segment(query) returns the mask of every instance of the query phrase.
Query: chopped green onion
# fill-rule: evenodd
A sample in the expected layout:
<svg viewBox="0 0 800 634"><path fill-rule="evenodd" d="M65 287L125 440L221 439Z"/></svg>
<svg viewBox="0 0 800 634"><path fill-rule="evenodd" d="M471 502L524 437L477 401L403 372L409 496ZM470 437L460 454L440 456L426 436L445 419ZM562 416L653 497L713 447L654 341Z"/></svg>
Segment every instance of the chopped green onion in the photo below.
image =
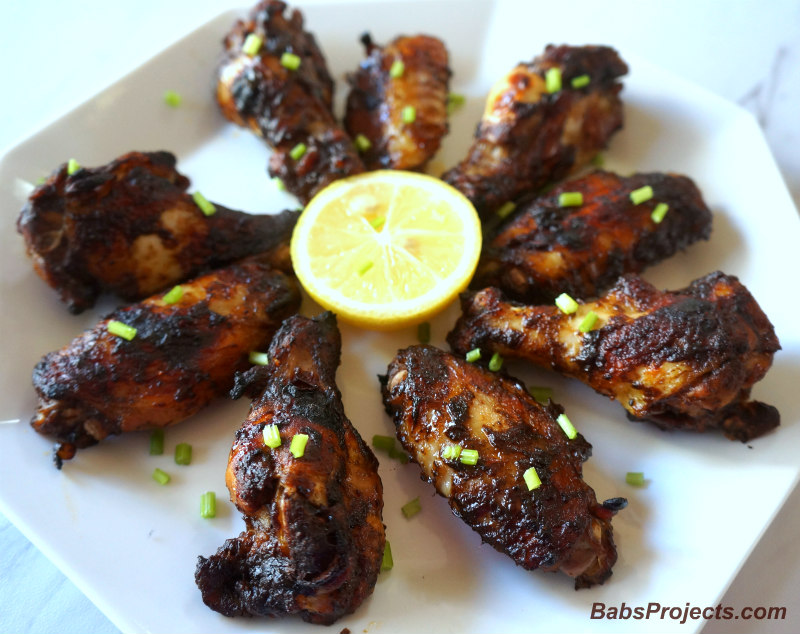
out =
<svg viewBox="0 0 800 634"><path fill-rule="evenodd" d="M598 153L590 160L591 164L597 167L601 167L604 166L605 162L604 155L603 157L602 153Z"/></svg>
<svg viewBox="0 0 800 634"><path fill-rule="evenodd" d="M572 314L576 312L579 307L578 303L569 295L567 293L563 293L557 297L555 301L556 306L565 314Z"/></svg>
<svg viewBox="0 0 800 634"><path fill-rule="evenodd" d="M627 472L625 478L626 483L632 486L636 486L638 487L643 486L644 482L644 476L643 472Z"/></svg>
<svg viewBox="0 0 800 634"><path fill-rule="evenodd" d="M183 290L180 285L176 285L168 292L162 297L162 301L166 304L170 305L174 304L178 302L182 299L183 295Z"/></svg>
<svg viewBox="0 0 800 634"><path fill-rule="evenodd" d="M47 181L47 177L45 176L41 176L36 182L37 185L40 185L46 182Z"/></svg>
<svg viewBox="0 0 800 634"><path fill-rule="evenodd" d="M390 544L388 540L385 543L380 570L382 572L383 572L393 569L393 559Z"/></svg>
<svg viewBox="0 0 800 634"><path fill-rule="evenodd" d="M553 394L552 388L539 386L528 386L528 391L535 400L540 403L545 404L552 398Z"/></svg>
<svg viewBox="0 0 800 634"><path fill-rule="evenodd" d="M541 485L541 481L534 467L529 467L523 474L523 478L527 486L529 491L539 488Z"/></svg>
<svg viewBox="0 0 800 634"><path fill-rule="evenodd" d="M449 93L447 100L447 115L452 114L462 107L466 102L466 97L463 95L455 93Z"/></svg>
<svg viewBox="0 0 800 634"><path fill-rule="evenodd" d="M380 449L385 451L389 451L395 448L395 438L390 436L378 435L374 435L372 440L372 444L376 449Z"/></svg>
<svg viewBox="0 0 800 634"><path fill-rule="evenodd" d="M462 449L460 456L460 463L468 465L473 465L477 464L478 459L479 455L478 451L473 449Z"/></svg>
<svg viewBox="0 0 800 634"><path fill-rule="evenodd" d="M397 59L393 62L389 71L390 78L400 78L404 74L405 66L402 60Z"/></svg>
<svg viewBox="0 0 800 634"><path fill-rule="evenodd" d="M67 164L67 175L71 175L78 171L81 167L79 163L74 158L70 158Z"/></svg>
<svg viewBox="0 0 800 634"><path fill-rule="evenodd" d="M499 353L495 352L491 358L489 362L488 367L490 371L498 371L502 366L503 362L503 358Z"/></svg>
<svg viewBox="0 0 800 634"><path fill-rule="evenodd" d="M376 230L380 230L385 223L386 222L386 218L382 216L378 216L369 221L370 226Z"/></svg>
<svg viewBox="0 0 800 634"><path fill-rule="evenodd" d="M161 485L166 485L170 480L170 476L165 472L159 468L156 468L152 475L153 479Z"/></svg>
<svg viewBox="0 0 800 634"><path fill-rule="evenodd" d="M267 424L263 430L263 435L264 443L270 448L275 449L281 445L281 439L279 430L276 424Z"/></svg>
<svg viewBox="0 0 800 634"><path fill-rule="evenodd" d="M243 44L242 50L248 57L254 57L260 50L263 44L263 39L258 35L254 33L247 34L247 36Z"/></svg>
<svg viewBox="0 0 800 634"><path fill-rule="evenodd" d="M374 262L370 261L368 261L361 265L361 267L357 270L359 276L363 276L365 274L374 266Z"/></svg>
<svg viewBox="0 0 800 634"><path fill-rule="evenodd" d="M288 52L284 52L280 59L280 64L287 69L292 71L296 70L300 67L301 63L301 59L298 55Z"/></svg>
<svg viewBox="0 0 800 634"><path fill-rule="evenodd" d="M558 201L558 205L561 207L580 206L583 205L583 196L581 192L564 192L559 194Z"/></svg>
<svg viewBox="0 0 800 634"><path fill-rule="evenodd" d="M307 150L307 146L301 142L296 145L291 149L289 153L290 157L294 160L299 160L305 154Z"/></svg>
<svg viewBox="0 0 800 634"><path fill-rule="evenodd" d="M214 518L216 515L216 499L215 492L209 491L201 495L201 509L200 513L201 517L205 519Z"/></svg>
<svg viewBox="0 0 800 634"><path fill-rule="evenodd" d="M431 326L429 322L423 322L418 325L417 330L417 338L419 342L425 344L430 342L431 334Z"/></svg>
<svg viewBox="0 0 800 634"><path fill-rule="evenodd" d="M195 203L205 216L209 216L213 215L216 211L216 207L205 198L201 192L197 191L192 194L192 197Z"/></svg>
<svg viewBox="0 0 800 634"><path fill-rule="evenodd" d="M416 108L413 106L407 106L402 109L401 116L403 123L413 123L416 119Z"/></svg>
<svg viewBox="0 0 800 634"><path fill-rule="evenodd" d="M188 465L191 463L192 453L192 448L190 444L186 443L179 443L175 448L175 463L179 465Z"/></svg>
<svg viewBox="0 0 800 634"><path fill-rule="evenodd" d="M280 178L276 177L272 179L272 181L276 188L280 191L286 191L286 187L284 182Z"/></svg>
<svg viewBox="0 0 800 634"><path fill-rule="evenodd" d="M295 434L292 439L290 445L290 451L295 458L301 458L304 454L305 450L309 437L307 434Z"/></svg>
<svg viewBox="0 0 800 634"><path fill-rule="evenodd" d="M507 201L497 210L496 214L500 219L504 219L512 213L516 207L515 203L511 202L512 201Z"/></svg>
<svg viewBox="0 0 800 634"><path fill-rule="evenodd" d="M668 204L661 202L663 203L658 203L651 213L651 219L658 225L664 218L669 208Z"/></svg>
<svg viewBox="0 0 800 634"><path fill-rule="evenodd" d="M264 366L269 365L269 356L267 352L256 351L250 351L248 359L251 364L256 365L260 365Z"/></svg>
<svg viewBox="0 0 800 634"><path fill-rule="evenodd" d="M466 361L471 363L480 360L481 354L480 348L475 348L475 349L468 351L465 356Z"/></svg>
<svg viewBox="0 0 800 634"><path fill-rule="evenodd" d="M556 419L559 425L570 440L575 438L577 436L577 432L574 426L571 422L567 415L562 413Z"/></svg>
<svg viewBox="0 0 800 634"><path fill-rule="evenodd" d="M109 333L120 337L126 340L131 341L137 335L137 329L133 327L116 320L110 320L107 324L107 329Z"/></svg>
<svg viewBox="0 0 800 634"><path fill-rule="evenodd" d="M370 140L364 134L359 134L355 137L354 142L355 146L359 152L365 152L371 148L372 144Z"/></svg>
<svg viewBox="0 0 800 634"><path fill-rule="evenodd" d="M170 107L175 108L179 107L182 103L182 99L181 95L177 92L173 90L165 90L163 97L164 103Z"/></svg>
<svg viewBox="0 0 800 634"><path fill-rule="evenodd" d="M573 88L578 89L586 86L590 83L591 79L588 74L584 74L573 78L571 81L571 85Z"/></svg>
<svg viewBox="0 0 800 634"><path fill-rule="evenodd" d="M407 453L401 449L399 449L392 447L388 452L389 457L398 461L406 465L409 461L409 457Z"/></svg>
<svg viewBox="0 0 800 634"><path fill-rule="evenodd" d="M596 324L598 316L595 312L590 310L584 317L580 324L579 323L578 330L582 333L586 333L592 330Z"/></svg>
<svg viewBox="0 0 800 634"><path fill-rule="evenodd" d="M454 460L458 459L462 451L462 446L450 444L443 447L441 454L442 458L446 460Z"/></svg>
<svg viewBox="0 0 800 634"><path fill-rule="evenodd" d="M162 455L164 450L164 429L155 429L151 431L150 440L150 446L149 451L150 455Z"/></svg>
<svg viewBox="0 0 800 634"><path fill-rule="evenodd" d="M401 507L401 511L406 518L409 519L421 511L421 506L419 497L418 496Z"/></svg>
<svg viewBox="0 0 800 634"><path fill-rule="evenodd" d="M634 205L638 205L651 199L654 195L652 187L648 185L642 187L632 191L630 194L630 199Z"/></svg>
<svg viewBox="0 0 800 634"><path fill-rule="evenodd" d="M555 93L561 90L562 86L562 76L560 68L556 67L552 67L545 72L545 79L546 89L548 93Z"/></svg>

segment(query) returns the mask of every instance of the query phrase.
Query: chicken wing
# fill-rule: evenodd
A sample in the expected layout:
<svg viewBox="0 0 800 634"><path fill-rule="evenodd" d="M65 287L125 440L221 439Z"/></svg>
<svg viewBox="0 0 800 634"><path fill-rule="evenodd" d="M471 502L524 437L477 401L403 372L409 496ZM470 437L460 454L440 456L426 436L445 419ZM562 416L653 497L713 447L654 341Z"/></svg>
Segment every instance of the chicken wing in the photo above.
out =
<svg viewBox="0 0 800 634"><path fill-rule="evenodd" d="M448 54L443 42L434 37L423 35L398 37L382 48L375 44L368 33L361 38L367 53L357 72L349 77L351 91L348 97L344 124L347 131L355 140L360 134L369 141L369 146L362 151L362 158L368 170L385 169L420 170L434 156L448 130L447 115L447 101L451 72L448 66Z"/></svg>
<svg viewBox="0 0 800 634"><path fill-rule="evenodd" d="M549 193L521 206L514 218L505 223L485 246L471 287L478 289L490 286L498 287L510 298L528 303L550 303L563 291L576 298L594 297L609 287L624 273L637 272L710 235L712 215L695 184L687 177L674 174L651 173L622 177L606 171L597 171L560 185ZM581 193L583 202L580 206L558 206L562 193ZM653 198L637 205L632 202L630 193L645 187L652 188ZM668 204L668 212L658 222L651 217L657 205Z"/></svg>
<svg viewBox="0 0 800 634"><path fill-rule="evenodd" d="M772 325L748 290L734 277L716 271L691 283L685 290L660 291L634 274L624 276L600 299L580 305L576 313L565 314L555 306L528 306L504 301L499 290L493 288L462 296L462 315L447 340L458 354L479 347L486 356L496 352L508 358L521 358L581 380L601 394L620 401L632 420L649 420L661 428L700 431L719 427L729 438L745 441L762 435L779 425L779 413L774 407L749 399L751 387L765 375L780 346ZM588 333L579 332L589 312L597 314L597 322Z"/></svg>
<svg viewBox="0 0 800 634"><path fill-rule="evenodd" d="M140 303L118 309L62 349L45 355L33 370L33 381L38 397L37 410L31 422L36 431L56 439L56 464L73 457L76 449L94 445L108 436L141 429L164 427L182 421L201 409L216 397L226 394L233 384L235 372L247 368L249 352L267 345L282 320L296 311L300 303L299 290L295 281L282 272L271 269L256 259L250 259L182 284L182 296L173 303L159 294ZM123 335L113 334L112 321L124 324Z"/></svg>
<svg viewBox="0 0 800 634"><path fill-rule="evenodd" d="M273 150L269 165L270 174L281 179L288 191L294 194L305 204L315 193L334 180L364 171L363 165L351 140L335 120L332 110L334 84L327 69L324 58L312 34L303 30L303 15L295 9L288 15L286 3L275 0L263 0L251 10L247 20L238 20L224 41L224 55L217 71L217 100L224 116L232 122L250 129L264 138ZM244 50L245 43L252 34L249 43L258 43L257 51Z"/></svg>
<svg viewBox="0 0 800 634"><path fill-rule="evenodd" d="M443 175L443 179L461 191L472 201L482 218L486 218L503 205L568 175L584 165L606 146L614 132L622 127L623 115L619 93L622 87L616 79L628 72L627 66L612 48L601 46L572 47L548 45L541 56L528 63L521 63L492 88L473 144L464 160ZM560 89L549 92L546 79L548 70L559 75Z"/></svg>
<svg viewBox="0 0 800 634"><path fill-rule="evenodd" d="M195 577L206 605L227 616L247 615L278 616L297 613L306 621L328 625L354 610L372 593L380 568L385 542L382 518L382 484L377 472L377 460L345 415L334 375L340 360L341 340L334 315L327 312L312 320L298 315L285 320L269 348L270 365L252 369L239 378L234 395L257 392L250 414L236 434L225 477L233 502L242 513L247 528L237 537L229 540L210 558L199 557ZM271 449L265 442L265 427L276 425L281 438L281 446ZM295 458L290 445L298 433L308 436L303 455Z"/></svg>
<svg viewBox="0 0 800 634"><path fill-rule="evenodd" d="M287 211L277 215L251 215L215 205L213 214L206 216L187 192L190 180L175 169L176 158L168 152L131 152L101 167L81 169L70 175L65 164L33 191L17 222L17 228L24 238L36 272L55 290L74 314L92 306L100 293L110 292L127 301L137 301L202 272L286 244L299 213ZM288 270L290 266L287 255L283 254L276 263Z"/></svg>
<svg viewBox="0 0 800 634"><path fill-rule="evenodd" d="M421 470L422 479L434 485L438 493L447 498L454 514L476 531L484 542L509 556L526 569L560 570L576 579L576 589L605 582L617 557L610 519L627 502L619 497L599 505L593 490L582 480L582 464L591 454L591 445L579 434L570 440L555 419L564 410L551 402L547 407L537 402L516 379L499 375L432 346L416 345L399 352L382 379L384 403L395 424L398 438ZM447 453L448 445L478 452L477 464L470 465ZM542 485L529 491L524 474L533 468Z"/></svg>

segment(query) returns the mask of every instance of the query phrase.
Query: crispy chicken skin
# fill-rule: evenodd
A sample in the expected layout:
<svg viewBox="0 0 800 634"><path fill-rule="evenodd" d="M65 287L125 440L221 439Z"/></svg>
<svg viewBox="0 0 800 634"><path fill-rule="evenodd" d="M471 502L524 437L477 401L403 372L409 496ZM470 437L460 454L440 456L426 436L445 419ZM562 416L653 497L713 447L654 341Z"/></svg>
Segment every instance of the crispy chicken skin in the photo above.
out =
<svg viewBox="0 0 800 634"><path fill-rule="evenodd" d="M382 484L377 471L378 461L346 417L334 376L339 363L341 343L335 317L329 312L312 319L295 315L286 320L269 346L270 363L239 376L234 394L257 393L247 420L237 432L228 463L226 481L233 502L242 513L247 528L236 538L227 540L214 556L199 557L195 576L205 604L224 615L282 616L295 613L311 623L330 624L356 609L373 590L381 564L386 539L382 519ZM264 443L264 426L274 424L279 428L282 444L272 450ZM294 434L308 434L308 442L301 458L294 458L289 449Z"/></svg>
<svg viewBox="0 0 800 634"><path fill-rule="evenodd" d="M370 147L362 152L362 159L368 169L421 170L438 150L442 139L448 133L447 102L451 72L448 65L448 53L442 41L428 35L399 36L384 47L376 45L368 33L361 38L368 54L356 73L349 76L351 88L347 101L345 128L352 138L362 135L370 141ZM412 123L403 122L403 113L407 107L414 107L415 117ZM389 72L397 62L402 63L402 74L393 78Z"/></svg>
<svg viewBox="0 0 800 634"><path fill-rule="evenodd" d="M22 234L36 271L59 295L73 313L78 313L92 306L100 293L112 293L127 301L140 300L203 271L225 265L249 255L266 251L287 242L299 213L287 211L277 215L251 215L215 205L216 212L206 217L188 193L189 180L175 169L176 158L168 152L131 152L101 167L80 169L70 176L65 163L33 191L17 222L17 230ZM283 267L288 269L290 263L284 255Z"/></svg>
<svg viewBox="0 0 800 634"><path fill-rule="evenodd" d="M213 399L226 394L233 384L235 372L248 368L248 352L267 345L283 319L297 310L301 301L296 281L282 272L271 269L256 259L251 259L182 284L183 295L175 304L166 304L161 295L118 309L62 349L45 355L33 370L33 382L38 398L38 406L31 423L36 431L56 439L56 464L73 457L75 450L93 445L110 435L175 424L198 412ZM134 338L129 341L108 332L109 320L115 320L137 329Z"/></svg>
<svg viewBox="0 0 800 634"><path fill-rule="evenodd" d="M499 375L432 346L416 345L400 351L382 378L384 403L395 424L398 438L421 470L422 479L434 485L438 493L448 499L452 511L480 535L481 539L525 568L563 572L575 578L576 589L605 582L617 557L610 519L627 502L619 497L599 505L593 490L582 480L582 464L591 454L591 446L580 434L570 441L555 419L564 410L550 401L546 407L537 402L517 379ZM476 466L441 457L443 447L454 443L479 452ZM533 466L542 482L541 487L529 491L522 474Z"/></svg>
<svg viewBox="0 0 800 634"><path fill-rule="evenodd" d="M250 129L264 138L273 150L269 165L270 174L281 179L288 191L295 194L305 205L315 193L334 180L364 171L363 165L351 140L336 121L332 111L333 83L322 54L312 34L303 30L303 15L297 10L288 11L286 3L274 0L263 0L252 9L246 20L238 20L224 40L224 54L217 71L217 100L224 116L232 122ZM258 52L251 56L243 51L243 46L249 34L256 34L263 42ZM297 56L301 62L295 70L280 64L285 53ZM292 158L290 151L302 143L306 151L298 158Z"/></svg>
<svg viewBox="0 0 800 634"><path fill-rule="evenodd" d="M603 46L586 46L580 47L548 45L543 54L529 63L521 63L492 88L484 113L475 135L475 140L465 159L443 175L443 179L461 191L472 201L482 218L486 219L501 206L563 178L583 166L608 144L610 137L622 127L623 111L619 93L622 87L616 79L628 72L627 66L613 49ZM561 69L562 89L553 93L547 93L545 75L550 68ZM585 87L573 88L570 81L588 74L590 81Z"/></svg>
<svg viewBox="0 0 800 634"><path fill-rule="evenodd" d="M583 303L575 313L566 316L555 305L531 306L504 301L499 290L491 288L472 294L462 294L462 315L447 340L458 354L479 347L485 356L496 352L507 358L521 358L581 380L601 394L620 401L632 420L649 420L662 429L682 429L700 432L719 427L727 437L745 442L778 427L780 415L774 407L749 399L751 387L765 375L780 345L770 322L748 290L734 277L716 271L691 283L685 290L660 291L634 274L623 276L608 292L596 301ZM590 310L599 315L594 329L582 335L578 327Z"/></svg>
<svg viewBox="0 0 800 634"><path fill-rule="evenodd" d="M638 272L701 239L709 239L712 216L695 184L687 177L675 174L645 173L624 177L605 171L596 171L585 176L568 181L548 193L520 206L516 215L502 226L485 246L472 286L477 289L493 286L501 289L507 297L528 303L550 303L564 291L575 298L590 298L607 289L624 273ZM653 199L636 205L631 201L630 192L646 186L653 188ZM559 195L565 192L582 193L582 206L558 206ZM650 215L660 202L669 205L668 211L661 222L656 223Z"/></svg>

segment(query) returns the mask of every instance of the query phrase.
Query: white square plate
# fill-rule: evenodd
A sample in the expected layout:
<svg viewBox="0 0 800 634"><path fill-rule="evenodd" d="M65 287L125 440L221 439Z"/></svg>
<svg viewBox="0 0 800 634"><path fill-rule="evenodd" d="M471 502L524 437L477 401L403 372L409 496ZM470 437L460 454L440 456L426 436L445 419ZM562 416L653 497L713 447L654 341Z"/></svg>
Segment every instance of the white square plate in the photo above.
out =
<svg viewBox="0 0 800 634"><path fill-rule="evenodd" d="M777 406L784 419L776 433L743 446L718 435L671 434L627 422L622 409L581 385L541 372L512 368L532 384L549 385L595 449L584 474L601 499L625 495L631 504L613 520L620 561L605 586L576 592L567 576L524 571L480 541L419 478L416 465L401 465L379 454L385 491L385 520L394 555L395 569L381 575L371 599L333 627L357 632L432 631L441 632L696 631L702 620L591 620L592 604L675 607L714 606L797 480L800 471L797 385L800 349L788 255L800 245L800 227L793 205L754 120L737 107L622 51L632 69L625 81L626 124L606 155L608 167L622 172L656 170L684 172L695 179L715 213L712 239L647 271L645 276L662 288L678 288L717 268L741 277L773 321L783 347L766 379L754 388L754 397ZM90 315L71 316L33 272L13 225L21 205L16 179L33 182L71 156L85 165L100 165L129 150L170 150L179 157L179 167L210 200L254 212L274 212L297 203L274 188L264 171L268 155L263 142L223 121L212 98L213 70L223 36L238 14L229 12L200 28L94 98L11 150L0 162L0 199L5 230L0 234L2 365L0 369L0 420L21 422L0 425L0 503L3 511L125 632L321 631L298 620L226 619L205 607L192 579L197 555L209 555L244 526L226 497L224 472L231 440L247 411L247 402L220 403L168 432L165 456L149 457L147 433L115 438L82 452L59 472L51 464L51 443L33 432L27 423L36 405L29 375L40 355L62 346L113 306L109 302ZM305 12L309 29L315 32L344 95L343 74L355 68L362 55L357 37L368 28L380 43L402 32L427 32L443 38L452 54L453 90L468 95L467 107L455 114L438 165L450 166L465 153L490 85L520 60L529 60L549 42L514 17L514 4L444 2L311 5ZM338 379L349 416L365 438L392 430L381 405L377 379L398 348L415 342L414 331L380 335L343 326L344 352ZM218 518L204 521L199 515L199 497L207 489L218 493ZM192 466L175 467L170 454L177 442L190 442L195 450ZM433 322L433 342L440 346L457 313L453 306ZM180 91L185 102L178 110L165 107L161 97L166 88ZM644 471L648 486L635 490L624 483L625 471ZM419 495L424 510L409 521L399 507ZM149 477L158 466L174 478L162 488Z"/></svg>

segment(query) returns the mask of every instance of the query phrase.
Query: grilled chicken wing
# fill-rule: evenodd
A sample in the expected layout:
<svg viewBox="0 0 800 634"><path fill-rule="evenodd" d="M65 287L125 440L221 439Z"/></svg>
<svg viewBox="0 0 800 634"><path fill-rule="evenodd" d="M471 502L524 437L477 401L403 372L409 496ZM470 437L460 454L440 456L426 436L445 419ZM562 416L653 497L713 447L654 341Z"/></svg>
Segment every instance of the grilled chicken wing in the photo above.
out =
<svg viewBox="0 0 800 634"><path fill-rule="evenodd" d="M340 337L333 314L326 313L312 320L298 315L285 320L269 348L270 365L251 369L238 380L235 396L244 391L259 393L243 426L238 430L230 455L226 478L232 501L243 514L247 529L236 538L230 539L211 557L198 559L195 579L207 606L227 616L246 615L277 616L298 613L306 621L328 625L357 608L372 591L380 568L385 542L382 518L382 484L377 472L377 460L346 417L334 376L340 359ZM281 446L272 450L264 443L264 430L267 425L277 425L281 438ZM309 436L303 455L296 459L289 450L295 433Z"/></svg>
<svg viewBox="0 0 800 634"><path fill-rule="evenodd" d="M780 345L770 322L748 290L735 277L716 272L692 282L689 287L676 291L660 291L634 274L624 276L600 299L582 304L576 312L567 316L554 306L528 306L504 301L497 288L461 296L463 313L447 340L458 354L479 347L487 355L496 352L508 358L522 358L581 380L601 394L620 401L632 420L649 420L664 429L706 430L720 427L727 437L744 441L760 436L779 425L779 414L774 407L748 399L752 385L765 376ZM595 328L583 335L578 328L590 310L599 315Z"/></svg>
<svg viewBox="0 0 800 634"><path fill-rule="evenodd" d="M607 145L612 134L622 127L623 115L618 78L627 72L627 67L614 50L603 46L549 46L543 54L529 63L521 63L492 88L472 146L464 160L443 175L443 179L461 191L472 201L482 218L486 218L504 204L562 178L584 165ZM548 93L545 77L550 69L560 69L562 89ZM574 88L571 81L589 76L588 84Z"/></svg>
<svg viewBox="0 0 800 634"><path fill-rule="evenodd" d="M334 180L363 171L363 165L351 140L337 123L332 112L333 83L320 50L312 34L303 30L303 15L295 9L288 15L286 3L274 0L264 0L253 8L247 19L238 21L224 40L224 55L217 72L217 100L224 116L232 122L250 129L264 138L274 151L268 165L270 174L281 179L286 188L305 204L315 193ZM250 34L257 36L262 42L257 52L251 55L242 49Z"/></svg>
<svg viewBox="0 0 800 634"><path fill-rule="evenodd" d="M421 170L439 149L441 140L448 130L447 115L447 102L451 72L448 66L448 53L443 43L437 38L425 35L400 36L382 48L375 44L367 33L362 38L367 55L357 72L350 76L351 91L348 97L344 126L353 139L362 134L371 144L361 154L367 169L386 169Z"/></svg>
<svg viewBox="0 0 800 634"><path fill-rule="evenodd" d="M287 242L299 213L286 211L277 215L251 215L215 205L216 212L207 217L186 191L190 180L175 169L176 158L168 152L131 152L101 167L80 169L70 176L64 164L32 193L17 222L17 229L23 236L37 272L59 295L74 314L92 306L100 293L110 292L128 301L140 300L205 270L225 265L249 255L269 250ZM284 255L276 263L289 270L289 259Z"/></svg>
<svg viewBox="0 0 800 634"><path fill-rule="evenodd" d="M711 229L711 213L694 183L688 177L672 174L650 173L623 177L604 171L598 171L565 183L521 207L514 218L505 223L485 246L471 287L478 289L490 286L498 287L510 298L529 303L550 303L563 291L577 298L593 297L609 287L624 273L638 272L700 239L708 239ZM583 205L559 207L559 196L566 192L582 193ZM634 205L630 193L644 187L652 187L653 199ZM668 204L668 212L659 223L651 215L658 204Z"/></svg>
<svg viewBox="0 0 800 634"><path fill-rule="evenodd" d="M271 269L256 259L251 259L182 284L182 297L175 303L167 304L161 295L118 309L60 350L45 355L34 369L33 381L38 397L37 410L31 422L35 430L57 440L56 465L73 456L76 449L90 446L113 434L175 424L196 413L216 397L226 394L233 384L235 372L247 368L249 352L267 344L283 319L299 307L300 295L295 281L282 272ZM112 319L135 329L135 336L129 340L108 331Z"/></svg>
<svg viewBox="0 0 800 634"><path fill-rule="evenodd" d="M592 489L582 479L582 464L591 454L591 446L580 434L570 440L555 419L564 410L551 402L547 407L538 403L516 379L499 375L432 346L418 345L400 351L383 378L383 398L387 411L393 418L399 440L422 471L422 479L432 483L439 494L447 498L454 513L480 534L482 540L527 569L560 570L576 579L576 589L602 583L609 577L617 557L610 519L627 501L618 498L599 504ZM476 465L462 464L458 458L445 458L442 451L450 444L479 451ZM529 491L523 474L533 466L542 485Z"/></svg>

